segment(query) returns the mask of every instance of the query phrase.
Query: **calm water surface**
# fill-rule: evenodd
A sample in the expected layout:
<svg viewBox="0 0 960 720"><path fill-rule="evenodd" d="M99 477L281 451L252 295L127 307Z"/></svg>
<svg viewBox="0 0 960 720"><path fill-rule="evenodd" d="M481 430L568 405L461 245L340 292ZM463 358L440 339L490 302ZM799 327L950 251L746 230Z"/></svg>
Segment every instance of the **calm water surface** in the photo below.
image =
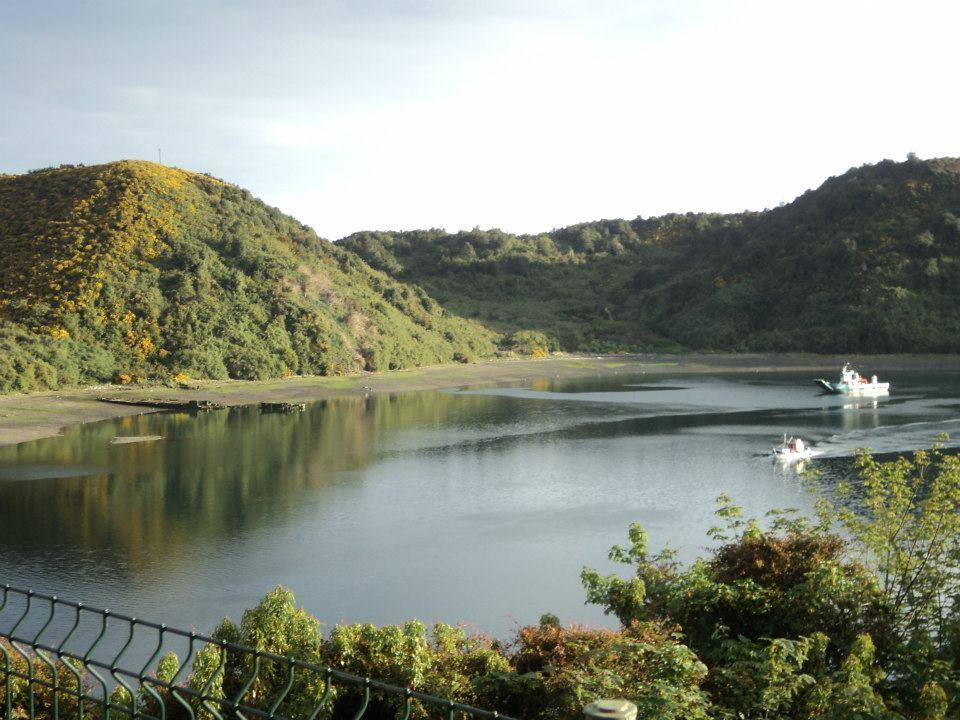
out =
<svg viewBox="0 0 960 720"><path fill-rule="evenodd" d="M303 414L275 415L248 408L197 415L155 414L72 428L59 437L0 449L0 580L182 627L210 630L225 613L236 618L276 584L290 586L307 610L327 622L396 623L412 617L466 624L502 637L549 610L566 622L611 623L597 608L585 606L578 576L583 563L611 570L605 556L611 544L624 542L629 523L640 520L657 546L668 542L690 559L704 546L715 496L725 491L756 515L774 506L810 509L812 501L796 472L777 465L769 451L783 433L800 434L823 453L813 461L830 477L849 471L851 452L862 445L884 454L928 445L941 431L960 436L960 375L893 374L894 393L888 400L848 399L817 394L809 373L648 378L636 376L570 381L537 380L524 387L350 398L313 404ZM110 444L116 436L163 436L151 443Z"/></svg>

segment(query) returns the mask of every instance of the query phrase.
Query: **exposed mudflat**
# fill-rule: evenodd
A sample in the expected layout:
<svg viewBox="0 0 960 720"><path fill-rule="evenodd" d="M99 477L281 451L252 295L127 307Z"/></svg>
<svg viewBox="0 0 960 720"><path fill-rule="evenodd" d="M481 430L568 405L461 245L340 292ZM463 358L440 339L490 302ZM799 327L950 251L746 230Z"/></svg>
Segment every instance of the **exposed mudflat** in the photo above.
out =
<svg viewBox="0 0 960 720"><path fill-rule="evenodd" d="M960 356L948 355L823 356L819 355L725 354L649 355L578 356L564 355L543 359L494 360L469 364L451 364L414 369L333 377L308 376L264 381L197 381L188 389L174 389L162 386L101 386L37 393L0 396L0 445L18 443L56 435L66 426L158 411L152 408L98 402L96 397L108 394L138 399L210 400L232 406L264 402L307 402L348 395L378 394L520 383L539 377L569 378L618 374L713 373L717 372L810 370L813 377L833 378L847 360L882 377L895 370L960 370Z"/></svg>

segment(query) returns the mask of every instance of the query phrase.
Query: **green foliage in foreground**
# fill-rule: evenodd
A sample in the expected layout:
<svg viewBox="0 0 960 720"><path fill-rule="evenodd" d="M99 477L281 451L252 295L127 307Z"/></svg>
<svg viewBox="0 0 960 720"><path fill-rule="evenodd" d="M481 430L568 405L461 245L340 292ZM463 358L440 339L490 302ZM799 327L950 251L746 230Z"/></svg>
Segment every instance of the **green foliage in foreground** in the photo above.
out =
<svg viewBox="0 0 960 720"><path fill-rule="evenodd" d="M291 591L278 587L244 615L239 625L225 619L213 633L217 639L241 644L279 655L311 662L523 718L575 718L581 714L582 705L596 697L629 696L640 706L643 716L670 719L707 718L707 698L698 687L707 671L691 652L654 623L638 624L620 632L561 626L545 618L541 625L521 628L510 647L484 636L466 633L463 628L439 624L428 630L419 620L399 626L338 625L324 638L319 621L296 606ZM253 675L250 659L229 653L222 669L218 647L208 646L197 654L185 684L214 698L235 697ZM308 717L325 693L322 675L300 673L277 713L294 718ZM245 694L245 702L266 711L281 694L290 678L286 667L262 660L257 678ZM320 718L353 718L361 703L360 688L335 683ZM365 718L402 718L403 698L374 692ZM134 698L122 689L114 691L110 701L121 708L136 707L156 716L157 702L146 694ZM14 716L19 718L28 701L26 680L13 679ZM179 660L170 653L160 661L155 676L169 681L178 674ZM185 720L190 716L166 691L160 691L169 720ZM39 717L50 717L51 693L41 688L34 698ZM60 718L76 719L76 701L61 704ZM419 702L414 702L411 718L439 717L435 708L431 716ZM198 701L191 701L196 718L213 718ZM27 673L23 657L11 652L14 670ZM101 710L88 702L85 707L86 718L99 720ZM43 663L34 663L39 677L49 682ZM128 717L130 712L112 711L112 717ZM61 667L59 675L69 678Z"/></svg>
<svg viewBox="0 0 960 720"><path fill-rule="evenodd" d="M585 569L582 576L590 601L601 604L624 623L649 622L678 626L681 639L710 668L702 688L709 693L713 713L722 717L843 718L936 718L955 715L960 708L960 609L955 601L960 595L960 457L934 449L882 464L864 452L857 457L859 482L839 488L839 505L822 500L817 524L775 513L767 529L755 521L744 521L724 497L719 512L727 524L713 533L720 546L688 568L678 566L669 550L651 556L645 531L636 525L631 528L629 548L613 547L610 558L635 568L629 579Z"/></svg>
<svg viewBox="0 0 960 720"><path fill-rule="evenodd" d="M528 329L547 334L558 350L678 350L861 352L960 352L960 159L878 163L853 169L784 206L770 210L732 214L676 214L644 219L595 221L536 235L515 235L496 230L447 233L442 230L356 233L339 242L379 269L399 279L418 284L454 313L479 319L503 334Z"/></svg>
<svg viewBox="0 0 960 720"><path fill-rule="evenodd" d="M338 374L358 370L387 370L476 358L493 354L495 335L474 322L450 315L421 289L403 284L371 268L355 255L318 237L311 229L253 198L247 191L211 177L148 163L128 161L93 167L66 167L0 178L0 392L54 388L80 382L169 378L178 374L202 378L262 379L297 374Z"/></svg>
<svg viewBox="0 0 960 720"><path fill-rule="evenodd" d="M640 718L780 718L794 720L943 720L960 711L960 458L934 448L889 462L879 462L864 452L857 456L858 482L838 487L832 502L822 499L816 522L774 510L764 523L745 519L727 497L720 498L721 526L711 531L716 546L692 565L680 566L669 549L651 555L645 530L631 526L628 547L612 547L610 558L633 569L628 578L584 568L582 578L589 602L598 603L622 622L619 631L562 626L556 616L544 615L539 625L524 627L506 644L441 623L429 630L417 620L400 626L340 625L324 637L319 621L296 607L291 591L275 588L237 624L225 619L213 633L219 639L352 672L523 718L557 720L578 718L583 705L601 697L624 697L638 704ZM233 697L252 675L248 662L231 655L221 670L215 647L200 653L187 674L190 687L211 689L215 696ZM283 668L266 663L245 698L265 710L290 679ZM279 713L296 716L314 705L325 691L318 679L298 676ZM361 702L356 689L337 687L322 717L351 718ZM374 693L370 717L402 717L402 702ZM177 674L180 662L170 654L157 667L157 676L169 679ZM133 701L149 711L154 700L115 692L114 702L128 708ZM14 681L15 713L26 700L24 682ZM411 718L427 718L427 711L415 702ZM75 706L61 705L61 717L72 718ZM42 709L50 698L41 691L35 699ZM198 704L196 717L209 717Z"/></svg>

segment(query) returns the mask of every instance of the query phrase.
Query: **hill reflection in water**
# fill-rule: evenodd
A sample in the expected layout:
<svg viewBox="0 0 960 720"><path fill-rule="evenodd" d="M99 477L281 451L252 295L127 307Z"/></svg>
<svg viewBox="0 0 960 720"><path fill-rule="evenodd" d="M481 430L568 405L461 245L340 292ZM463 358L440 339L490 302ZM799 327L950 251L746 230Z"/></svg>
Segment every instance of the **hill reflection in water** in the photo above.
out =
<svg viewBox="0 0 960 720"><path fill-rule="evenodd" d="M749 374L712 377L612 378L567 382L539 379L525 387L340 399L310 405L304 414L262 414L253 407L201 414L154 414L73 428L56 438L0 449L0 543L3 580L182 626L210 629L225 613L236 617L278 582L290 586L308 610L325 621L399 622L410 617L468 623L501 636L551 610L567 622L611 623L596 608L584 607L577 574L584 563L602 567L609 545L623 541L629 522L643 521L656 545L668 541L690 559L704 543L715 496L726 491L755 514L776 506L810 508L811 500L796 473L771 463L770 448L782 433L800 434L823 452L823 468L840 473L858 445L889 453L929 444L939 432L960 432L957 377L898 376L891 398L855 403L818 395L806 375ZM163 436L162 441L110 444L115 436Z"/></svg>

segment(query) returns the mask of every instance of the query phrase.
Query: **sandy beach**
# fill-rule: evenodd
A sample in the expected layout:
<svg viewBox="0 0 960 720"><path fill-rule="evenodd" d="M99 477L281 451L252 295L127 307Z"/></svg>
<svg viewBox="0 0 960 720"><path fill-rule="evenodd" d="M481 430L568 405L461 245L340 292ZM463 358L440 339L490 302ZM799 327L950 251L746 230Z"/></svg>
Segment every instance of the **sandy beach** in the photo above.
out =
<svg viewBox="0 0 960 720"><path fill-rule="evenodd" d="M923 371L960 370L960 356L843 356L742 354L730 355L692 354L688 355L590 356L556 356L544 359L494 360L469 364L451 364L406 370L327 377L314 376L262 381L194 381L188 389L154 386L106 385L38 393L0 396L0 445L14 444L57 435L66 426L158 411L150 408L101 402L96 398L106 396L130 399L210 400L231 406L265 402L307 402L357 394L381 394L520 383L537 378L569 378L623 374L683 374L749 371L812 371L831 379L846 361L883 375L900 370Z"/></svg>

